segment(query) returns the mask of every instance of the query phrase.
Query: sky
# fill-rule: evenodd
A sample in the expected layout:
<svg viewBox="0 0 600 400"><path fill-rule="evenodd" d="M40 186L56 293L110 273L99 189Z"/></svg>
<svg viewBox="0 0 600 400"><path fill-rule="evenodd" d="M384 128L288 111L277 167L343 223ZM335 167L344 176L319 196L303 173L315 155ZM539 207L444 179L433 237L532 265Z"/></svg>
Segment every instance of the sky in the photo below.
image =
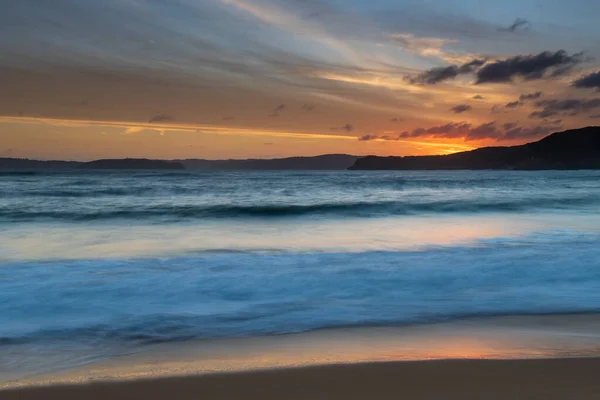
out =
<svg viewBox="0 0 600 400"><path fill-rule="evenodd" d="M103 158L140 157L169 159L190 158L267 158L334 153L389 155L445 154L485 146L514 145L536 140L553 132L596 124L600 119L600 31L597 26L600 4L597 0L484 0L51 0L20 0L0 3L0 157L84 160Z"/></svg>

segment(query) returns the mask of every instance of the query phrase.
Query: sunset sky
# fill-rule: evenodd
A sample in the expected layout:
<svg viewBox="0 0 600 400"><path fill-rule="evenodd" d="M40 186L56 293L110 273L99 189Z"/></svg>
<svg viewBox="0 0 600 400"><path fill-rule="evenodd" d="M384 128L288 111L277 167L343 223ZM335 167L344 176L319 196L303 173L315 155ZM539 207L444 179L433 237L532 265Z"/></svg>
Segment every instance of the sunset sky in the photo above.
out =
<svg viewBox="0 0 600 400"><path fill-rule="evenodd" d="M0 4L0 157L85 160L114 157L185 158L266 158L333 153L392 155L442 154L490 145L511 145L536 140L555 131L597 124L600 120L600 57L599 0L414 1L400 0L20 0Z"/></svg>

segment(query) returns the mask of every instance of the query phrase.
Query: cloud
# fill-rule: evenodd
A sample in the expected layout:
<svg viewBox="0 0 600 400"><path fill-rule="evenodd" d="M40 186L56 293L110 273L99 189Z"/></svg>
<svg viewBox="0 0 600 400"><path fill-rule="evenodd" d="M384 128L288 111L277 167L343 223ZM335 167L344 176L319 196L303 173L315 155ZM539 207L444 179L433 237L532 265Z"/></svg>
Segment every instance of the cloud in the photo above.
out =
<svg viewBox="0 0 600 400"><path fill-rule="evenodd" d="M157 127L132 126L127 126L123 133L127 135L136 134L145 131L147 132L145 133L156 132L161 136L164 136L166 129L161 129Z"/></svg>
<svg viewBox="0 0 600 400"><path fill-rule="evenodd" d="M395 117L393 118L391 118L390 121L393 122L399 122L403 121L403 118Z"/></svg>
<svg viewBox="0 0 600 400"><path fill-rule="evenodd" d="M535 106L543 110L533 112L529 116L529 118L547 118L560 115L574 116L580 113L591 111L600 107L600 98L596 98L592 99L574 99L552 100L542 100L535 103Z"/></svg>
<svg viewBox="0 0 600 400"><path fill-rule="evenodd" d="M502 113L506 111L502 111L501 106L497 105L493 105L490 110L490 113L495 114Z"/></svg>
<svg viewBox="0 0 600 400"><path fill-rule="evenodd" d="M514 102L510 102L505 105L505 108L515 108L519 107L523 105L523 102L521 101L512 101Z"/></svg>
<svg viewBox="0 0 600 400"><path fill-rule="evenodd" d="M509 27L497 29L502 32L509 32L526 31L530 29L531 27L531 23L527 20L522 18L517 18Z"/></svg>
<svg viewBox="0 0 600 400"><path fill-rule="evenodd" d="M562 122L561 118L556 120L547 120L543 121L544 124L553 125L560 125Z"/></svg>
<svg viewBox="0 0 600 400"><path fill-rule="evenodd" d="M124 133L127 134L133 134L138 133L147 128L133 126L125 129Z"/></svg>
<svg viewBox="0 0 600 400"><path fill-rule="evenodd" d="M458 42L457 40L449 39L426 37L416 37L412 34L408 33L391 34L390 36L394 43L400 47L406 52L423 56L433 56L443 58L444 56L442 49L446 44Z"/></svg>
<svg viewBox="0 0 600 400"><path fill-rule="evenodd" d="M554 126L541 125L530 127L518 126L518 122L505 123L501 126L497 125L496 121L492 121L475 126L470 123L464 122L451 122L447 124L426 128L417 128L410 132L406 131L396 136L380 136L372 134L365 135L358 138L359 141L367 141L380 140L393 141L420 138L449 139L458 139L462 138L465 141L492 139L499 142L508 140L531 139L540 138L556 131L562 127Z"/></svg>
<svg viewBox="0 0 600 400"><path fill-rule="evenodd" d="M593 88L600 91L600 71L597 72L594 72L583 76L573 82L572 86L577 88L588 89Z"/></svg>
<svg viewBox="0 0 600 400"><path fill-rule="evenodd" d="M462 122L450 122L450 123L425 129L426 128L417 128L410 132L405 131L398 136L405 139L427 136L431 137L454 138L467 136L472 126L470 123Z"/></svg>
<svg viewBox="0 0 600 400"><path fill-rule="evenodd" d="M543 92L539 91L537 92L525 94L521 94L519 97L520 102L521 101L537 99L543 95Z"/></svg>
<svg viewBox="0 0 600 400"><path fill-rule="evenodd" d="M368 134L366 135L364 135L358 138L359 141L371 141L379 139L380 139L384 138L376 135Z"/></svg>
<svg viewBox="0 0 600 400"><path fill-rule="evenodd" d="M563 49L553 53L548 51L545 51L536 55L520 55L486 64L476 72L476 84L491 83L503 83L512 82L513 79L519 77L525 80L535 80L544 78L549 76L554 77L565 75L576 65L584 61L583 53L577 53L569 56Z"/></svg>
<svg viewBox="0 0 600 400"><path fill-rule="evenodd" d="M341 127L333 127L329 129L332 130L346 130L344 131L349 132L353 130L354 129L353 125L349 124L347 124Z"/></svg>
<svg viewBox="0 0 600 400"><path fill-rule="evenodd" d="M465 104L462 104L452 107L450 110L457 114L465 112L470 110L473 108L469 105Z"/></svg>
<svg viewBox="0 0 600 400"><path fill-rule="evenodd" d="M269 116L272 117L278 117L282 111L284 111L287 107L287 105L285 104L281 104L276 107L275 107Z"/></svg>
<svg viewBox="0 0 600 400"><path fill-rule="evenodd" d="M472 99L479 100L484 100L485 98L485 97L480 95L476 95L472 97Z"/></svg>
<svg viewBox="0 0 600 400"><path fill-rule="evenodd" d="M301 108L304 111L313 111L316 107L315 105L309 104L303 104Z"/></svg>
<svg viewBox="0 0 600 400"><path fill-rule="evenodd" d="M502 83L511 82L515 78L519 77L525 80L535 80L550 77L556 77L565 75L570 72L573 67L585 61L582 53L577 53L570 55L564 50L559 50L555 52L545 51L535 55L519 55L491 62L484 59L476 59L461 65L452 65L444 67L436 67L425 71L413 77L406 75L405 80L412 84L431 85L454 79L460 75L475 74L476 78L476 84L491 83Z"/></svg>
<svg viewBox="0 0 600 400"><path fill-rule="evenodd" d="M229 116L224 116L222 119L225 121L230 121L235 120L235 117Z"/></svg>
<svg viewBox="0 0 600 400"><path fill-rule="evenodd" d="M499 140L507 140L526 139L530 139L545 136L558 130L561 127L537 126L532 128L522 127L516 127L512 129L505 131L503 135Z"/></svg>
<svg viewBox="0 0 600 400"><path fill-rule="evenodd" d="M589 116L590 119L600 119L600 114L597 114Z"/></svg>
<svg viewBox="0 0 600 400"><path fill-rule="evenodd" d="M475 126L466 122L452 122L444 125L431 127L426 129L422 128L418 128L410 132L403 132L397 138L404 139L422 137L452 139L461 138L465 141L491 139L498 141L521 139L530 139L544 136L558 129L559 127L542 126L528 127L519 127L516 123L505 123L500 129L494 121Z"/></svg>
<svg viewBox="0 0 600 400"><path fill-rule="evenodd" d="M149 119L148 123L163 122L167 122L174 121L174 117L166 114L158 114Z"/></svg>
<svg viewBox="0 0 600 400"><path fill-rule="evenodd" d="M529 114L529 118L534 119L543 119L553 117L560 115L560 113L555 111L545 110L541 110L543 111L535 111Z"/></svg>
<svg viewBox="0 0 600 400"><path fill-rule="evenodd" d="M469 74L475 72L480 67L485 64L486 60L482 59L476 59L460 65L452 65L445 67L436 67L425 71L414 77L406 76L404 79L412 84L433 85L448 80L454 79L460 75Z"/></svg>

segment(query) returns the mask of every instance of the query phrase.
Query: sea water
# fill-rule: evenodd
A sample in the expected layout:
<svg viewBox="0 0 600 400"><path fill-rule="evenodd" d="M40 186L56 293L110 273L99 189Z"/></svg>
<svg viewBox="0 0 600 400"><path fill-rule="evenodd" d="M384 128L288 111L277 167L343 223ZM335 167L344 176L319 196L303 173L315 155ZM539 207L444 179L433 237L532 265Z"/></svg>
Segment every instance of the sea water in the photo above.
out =
<svg viewBox="0 0 600 400"><path fill-rule="evenodd" d="M0 376L12 379L139 351L163 343L216 338L258 337L341 327L409 326L474 317L544 315L600 312L600 171L397 171L273 172L131 171L64 171L0 171Z"/></svg>

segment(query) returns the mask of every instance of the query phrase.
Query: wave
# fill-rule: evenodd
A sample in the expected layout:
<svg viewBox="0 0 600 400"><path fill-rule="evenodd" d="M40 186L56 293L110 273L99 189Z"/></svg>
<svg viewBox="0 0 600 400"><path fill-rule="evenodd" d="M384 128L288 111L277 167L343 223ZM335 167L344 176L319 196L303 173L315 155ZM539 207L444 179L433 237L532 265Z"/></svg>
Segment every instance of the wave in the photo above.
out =
<svg viewBox="0 0 600 400"><path fill-rule="evenodd" d="M455 246L417 251L376 251L357 253L312 253L209 252L188 256L136 259L23 262L4 264L0 270L0 313L4 318L0 331L0 345L65 342L127 342L143 344L199 338L289 333L334 327L417 324L472 317L514 315L535 315L600 312L600 255L598 235L556 233L483 241L474 246Z"/></svg>
<svg viewBox="0 0 600 400"><path fill-rule="evenodd" d="M13 209L0 209L0 220L20 222L43 220L59 220L79 222L118 219L159 219L176 220L210 218L279 218L305 216L348 217L372 217L409 215L414 214L504 212L515 212L531 210L556 209L563 209L566 202L571 207L597 207L600 202L600 197L596 195L588 195L571 198L558 198L540 197L510 200L493 199L487 200L456 200L421 202L395 201L357 202L339 202L307 204L226 205L159 205L129 207L122 204L93 209L84 208L79 211L72 207L57 210Z"/></svg>
<svg viewBox="0 0 600 400"><path fill-rule="evenodd" d="M225 321L249 322L262 317L261 315L230 317L200 318L187 315L152 315L144 319L125 325L116 320L113 325L101 324L69 329L52 329L35 331L23 336L0 337L0 345L8 346L12 345L51 344L76 342L82 344L88 343L113 342L136 345L146 345L178 342L196 339L207 339L277 335L281 335L331 329L387 327L398 327L441 323L480 318L507 317L520 317L588 315L600 314L600 307L590 307L586 309L578 308L571 310L566 308L555 311L538 310L534 311L520 310L501 312L483 312L430 315L426 317L417 317L410 319L375 319L346 323L338 321L322 321L296 326L269 327L243 330L229 330L213 326Z"/></svg>
<svg viewBox="0 0 600 400"><path fill-rule="evenodd" d="M45 175L48 174L44 171L19 170L0 170L0 177L19 177L36 176Z"/></svg>

